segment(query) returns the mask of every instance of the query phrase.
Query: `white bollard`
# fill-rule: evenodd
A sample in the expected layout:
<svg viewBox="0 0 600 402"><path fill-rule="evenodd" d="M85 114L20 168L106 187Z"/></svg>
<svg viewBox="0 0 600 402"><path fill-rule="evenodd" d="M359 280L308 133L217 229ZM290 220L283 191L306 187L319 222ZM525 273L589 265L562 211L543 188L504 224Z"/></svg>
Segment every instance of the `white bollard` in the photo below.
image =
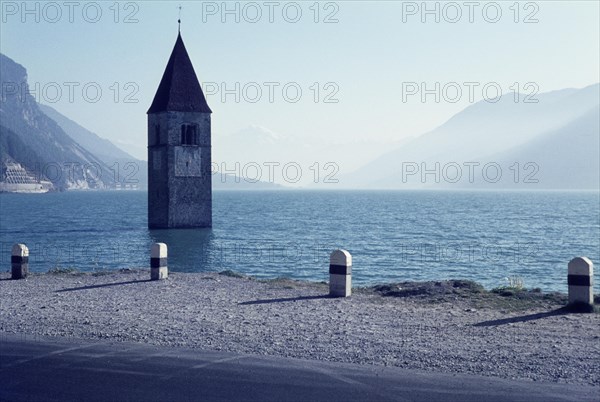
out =
<svg viewBox="0 0 600 402"><path fill-rule="evenodd" d="M329 268L330 278L329 282L330 292L330 296L339 297L347 297L351 295L352 257L350 253L345 250L339 249L332 252L330 256L330 264Z"/></svg>
<svg viewBox="0 0 600 402"><path fill-rule="evenodd" d="M151 248L151 280L156 280L165 279L168 277L168 273L167 258L168 254L167 245L164 243L154 243Z"/></svg>
<svg viewBox="0 0 600 402"><path fill-rule="evenodd" d="M28 266L29 252L28 247L24 244L14 244L12 248L11 257L11 275L12 279L22 279L27 277L28 273Z"/></svg>
<svg viewBox="0 0 600 402"><path fill-rule="evenodd" d="M569 305L578 305L585 308L593 307L594 302L593 287L593 264L591 260L586 257L577 257L568 262L568 291Z"/></svg>

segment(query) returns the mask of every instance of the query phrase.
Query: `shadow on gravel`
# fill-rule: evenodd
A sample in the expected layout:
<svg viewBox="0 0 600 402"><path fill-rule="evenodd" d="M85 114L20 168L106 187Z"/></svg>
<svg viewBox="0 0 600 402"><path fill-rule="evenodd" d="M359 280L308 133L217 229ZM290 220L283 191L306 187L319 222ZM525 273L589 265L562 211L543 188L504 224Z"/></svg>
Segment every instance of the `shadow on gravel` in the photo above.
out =
<svg viewBox="0 0 600 402"><path fill-rule="evenodd" d="M269 299L256 300L252 301L243 302L237 303L240 305L247 305L264 304L284 302L297 301L304 300L323 299L332 298L328 295L318 295L316 296L303 296L287 298Z"/></svg>
<svg viewBox="0 0 600 402"><path fill-rule="evenodd" d="M56 290L56 292L65 292L83 290L98 288L108 287L115 286L130 284L147 282L151 282L150 278L145 280L136 280L120 282L103 284L96 285L92 285L79 287Z"/></svg>
<svg viewBox="0 0 600 402"><path fill-rule="evenodd" d="M566 307L561 307L561 308L547 312L539 313L532 314L509 318L486 321L475 324L472 326L479 327L496 326L509 324L511 323L526 322L545 318L549 317L569 314L574 312L572 310Z"/></svg>

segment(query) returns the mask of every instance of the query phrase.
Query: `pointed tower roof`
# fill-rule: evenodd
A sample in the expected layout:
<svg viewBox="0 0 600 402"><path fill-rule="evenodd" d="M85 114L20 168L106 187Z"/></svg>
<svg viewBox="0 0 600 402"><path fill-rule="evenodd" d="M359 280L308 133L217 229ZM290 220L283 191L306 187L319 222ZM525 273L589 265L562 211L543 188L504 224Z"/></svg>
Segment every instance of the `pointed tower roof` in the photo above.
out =
<svg viewBox="0 0 600 402"><path fill-rule="evenodd" d="M174 47L157 91L151 106L147 113L156 113L168 111L212 113L207 103L181 36L179 33Z"/></svg>

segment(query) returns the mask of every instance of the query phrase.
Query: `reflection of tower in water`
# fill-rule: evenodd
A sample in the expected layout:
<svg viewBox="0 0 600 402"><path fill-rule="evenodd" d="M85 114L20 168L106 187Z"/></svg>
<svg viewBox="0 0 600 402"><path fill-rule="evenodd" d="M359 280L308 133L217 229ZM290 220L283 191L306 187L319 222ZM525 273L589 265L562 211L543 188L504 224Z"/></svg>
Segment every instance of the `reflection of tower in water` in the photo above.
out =
<svg viewBox="0 0 600 402"><path fill-rule="evenodd" d="M200 228L198 229L179 229L175 230L165 229L150 230L149 235L153 242L157 242L166 243L168 248L168 259L169 269L177 272L202 272L219 270L219 265L220 252L211 229L207 228Z"/></svg>

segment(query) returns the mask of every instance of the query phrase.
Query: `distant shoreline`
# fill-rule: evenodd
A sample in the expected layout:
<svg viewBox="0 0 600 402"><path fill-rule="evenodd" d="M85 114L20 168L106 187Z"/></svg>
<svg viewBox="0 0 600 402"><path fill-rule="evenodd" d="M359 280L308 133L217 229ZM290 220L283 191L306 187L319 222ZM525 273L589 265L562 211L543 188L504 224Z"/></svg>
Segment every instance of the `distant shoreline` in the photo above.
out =
<svg viewBox="0 0 600 402"><path fill-rule="evenodd" d="M569 189L569 188L560 189L546 188L548 189L539 188L513 189L509 188L505 189L471 188L467 187L457 188L346 188L342 187L338 188L334 187L291 187L280 185L280 187L263 187L253 188L249 187L231 188L217 187L212 189L213 192L310 192L444 192L442 193L455 192L492 193L542 193L546 192L551 193L596 193L600 194L600 188ZM68 193L100 193L104 192L119 193L127 193L136 192L147 193L147 188L131 189L127 188L117 189L108 189L80 189L54 190L42 192L30 192L0 191L0 194L45 194Z"/></svg>
<svg viewBox="0 0 600 402"><path fill-rule="evenodd" d="M564 295L522 299L479 290L476 283L465 281L447 281L354 288L351 298L329 298L327 284L284 279L255 280L232 273L171 273L168 280L149 281L149 270L125 270L98 274L33 274L26 280L10 280L8 272L0 274L1 314L0 332L88 339L103 339L228 351L240 353L280 356L364 364L387 365L441 372L478 374L497 377L600 386L600 343L597 329L600 325L600 314L571 314L561 309Z"/></svg>

